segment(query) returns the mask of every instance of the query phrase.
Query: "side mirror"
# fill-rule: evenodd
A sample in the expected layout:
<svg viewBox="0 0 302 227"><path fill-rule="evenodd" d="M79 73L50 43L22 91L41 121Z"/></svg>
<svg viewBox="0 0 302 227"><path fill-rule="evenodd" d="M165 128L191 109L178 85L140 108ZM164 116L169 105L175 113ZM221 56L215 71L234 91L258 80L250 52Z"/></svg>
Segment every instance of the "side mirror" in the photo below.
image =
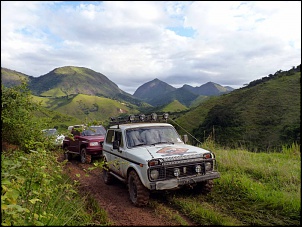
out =
<svg viewBox="0 0 302 227"><path fill-rule="evenodd" d="M113 149L119 149L119 145L120 145L118 140L114 140L116 141L113 141Z"/></svg>
<svg viewBox="0 0 302 227"><path fill-rule="evenodd" d="M184 143L187 143L188 141L188 136L187 135L183 135L183 139Z"/></svg>

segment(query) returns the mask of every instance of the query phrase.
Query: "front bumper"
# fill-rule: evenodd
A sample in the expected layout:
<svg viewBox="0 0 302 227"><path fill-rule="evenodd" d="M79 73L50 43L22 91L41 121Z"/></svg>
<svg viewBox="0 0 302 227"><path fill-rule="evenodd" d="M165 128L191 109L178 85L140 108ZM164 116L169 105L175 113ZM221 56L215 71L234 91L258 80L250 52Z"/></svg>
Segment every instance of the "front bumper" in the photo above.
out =
<svg viewBox="0 0 302 227"><path fill-rule="evenodd" d="M86 150L87 154L90 155L97 155L95 156L99 155L103 155L103 152L102 147L87 147Z"/></svg>
<svg viewBox="0 0 302 227"><path fill-rule="evenodd" d="M220 173L218 172L211 172L204 175L197 175L184 177L166 180L162 181L154 182L150 183L150 190L163 190L176 189L184 185L189 185L204 181L209 180L215 179L220 177Z"/></svg>

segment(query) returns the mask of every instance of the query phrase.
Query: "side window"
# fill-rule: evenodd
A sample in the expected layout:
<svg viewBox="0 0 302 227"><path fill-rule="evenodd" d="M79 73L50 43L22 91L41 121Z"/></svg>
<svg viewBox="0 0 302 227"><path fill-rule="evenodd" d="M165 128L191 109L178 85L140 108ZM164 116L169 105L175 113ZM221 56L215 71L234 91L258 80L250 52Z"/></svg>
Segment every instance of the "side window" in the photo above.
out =
<svg viewBox="0 0 302 227"><path fill-rule="evenodd" d="M111 144L113 143L114 139L114 130L108 130L106 139L106 143Z"/></svg>
<svg viewBox="0 0 302 227"><path fill-rule="evenodd" d="M123 148L123 142L122 135L121 131L116 131L115 134L115 140L118 140L121 148L122 146Z"/></svg>
<svg viewBox="0 0 302 227"><path fill-rule="evenodd" d="M80 136L80 132L79 129L75 128L73 128L71 132L73 135L74 136L78 135L79 136Z"/></svg>

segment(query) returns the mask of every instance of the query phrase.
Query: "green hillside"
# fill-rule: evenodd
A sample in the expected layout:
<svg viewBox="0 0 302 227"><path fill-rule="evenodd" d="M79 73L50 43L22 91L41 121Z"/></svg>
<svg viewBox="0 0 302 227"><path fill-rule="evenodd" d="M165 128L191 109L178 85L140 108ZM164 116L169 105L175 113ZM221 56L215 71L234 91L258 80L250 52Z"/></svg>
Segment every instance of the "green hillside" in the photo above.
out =
<svg viewBox="0 0 302 227"><path fill-rule="evenodd" d="M127 104L114 100L108 98L79 94L74 97L68 100L63 104L59 98L56 102L59 104L51 106L51 109L61 113L67 114L73 116L77 116L82 122L95 120L98 121L104 121L108 120L110 116L117 116L121 114L129 113L129 112L133 113L137 113L138 111L136 106Z"/></svg>
<svg viewBox="0 0 302 227"><path fill-rule="evenodd" d="M201 141L203 141L209 137L214 138L217 143L226 146L235 147L242 146L255 151L262 150L280 149L283 144L289 144L300 141L300 121L301 99L301 72L288 71L290 72L279 73L273 78L266 79L260 83L250 83L254 86L249 86L218 97L211 98L197 107L178 117L176 122Z"/></svg>
<svg viewBox="0 0 302 227"><path fill-rule="evenodd" d="M157 96L147 102L154 106L158 106L165 105L174 101L175 100L177 100L182 104L186 106L190 106L191 102L195 100L199 95L197 95L183 88L180 88L173 91L171 91L162 96Z"/></svg>
<svg viewBox="0 0 302 227"><path fill-rule="evenodd" d="M141 100L122 90L104 75L87 68L71 66L65 66L63 67L57 68L46 74L39 77L33 77L11 70L5 68L1 68L1 74L2 84L7 87L16 85L21 83L21 79L25 78L28 83L28 85L33 95L54 98L67 97L68 99L78 94L84 94L91 95L113 99L121 102L130 103L136 106L145 107L150 107L151 105L146 103Z"/></svg>
<svg viewBox="0 0 302 227"><path fill-rule="evenodd" d="M1 226L115 226L116 219L109 218L113 212L107 213L103 203L99 203L95 190L103 193L98 184L89 184L99 178L105 163L101 160L86 168L80 164L63 161L63 151L57 148L53 149L53 144L41 134L41 129L50 123L57 124L58 119L66 120L64 116L48 109L44 109L32 102L31 95L27 88L23 85L10 88L1 86L2 96L1 118L2 122L1 181L2 192L1 203ZM157 215L153 218L160 216L172 225L191 226L300 226L301 216L301 158L300 145L294 144L288 147L283 146L281 152L261 152L257 153L239 149L228 149L219 146L211 140L202 144L202 148L214 151L218 169L221 175L214 183L213 189L206 195L188 188L150 197L150 201L145 208L140 208ZM249 86L234 95L225 96L224 101L229 101L230 108L224 112L225 108L220 108L224 104L218 97L211 102L213 108L209 108L204 123L212 119L207 117L214 115L216 120L220 115L215 113L233 113L240 110L244 112L249 102L259 110L258 114L266 113L269 119L275 119L271 112L276 113L284 108L282 113L285 121L289 123L296 119L296 114L287 116L283 98L287 100L291 106L297 106L291 96L296 96L296 91L289 88L295 89L294 82L300 82L300 71L298 75L286 75L257 85ZM279 102L275 103L260 99L263 108L256 107L258 97L257 92L262 95L272 97L278 96ZM226 126L236 126L237 115L228 114L230 124ZM268 111L264 104L270 104L269 109L275 105L283 108L276 110ZM125 200L124 196L116 195L115 201L109 203L118 204L120 199ZM285 96L270 94L277 89L281 89L280 93ZM47 101L42 98L34 96L35 101ZM71 171L81 167L83 173ZM250 112L255 110L251 108L247 116L257 114ZM210 107L210 102L206 102L209 106L203 105L204 108ZM235 103L243 108L236 109ZM287 88L280 88L282 82ZM122 187L123 191L127 192L127 187ZM294 107L288 111L297 111ZM68 100L72 103L75 97Z"/></svg>
<svg viewBox="0 0 302 227"><path fill-rule="evenodd" d="M65 96L77 94L101 95L106 96L113 96L117 94L122 92L115 83L111 81L105 76L90 69L82 67L65 66L65 67L58 68L50 72L45 75L32 79L30 84L30 88L33 92L33 94L41 96Z"/></svg>
<svg viewBox="0 0 302 227"><path fill-rule="evenodd" d="M6 87L10 87L18 85L20 85L22 80L28 81L29 79L30 78L26 75L16 71L4 68L1 67L1 84L5 85Z"/></svg>
<svg viewBox="0 0 302 227"><path fill-rule="evenodd" d="M82 121L76 117L53 110L51 110L51 104L57 105L52 98L39 97L37 96L31 95L32 101L41 104L41 106L38 111L35 112L35 117L38 119L43 121L45 126L43 127L46 128L56 128L61 132L63 132L67 130L68 126L76 124L80 124L78 123Z"/></svg>
<svg viewBox="0 0 302 227"><path fill-rule="evenodd" d="M188 108L182 104L177 100L174 100L174 101L166 105L162 108L160 112L178 112L188 110Z"/></svg>
<svg viewBox="0 0 302 227"><path fill-rule="evenodd" d="M66 93L60 88L56 88L58 87L54 88L53 88L47 91L41 93L40 95L44 97L61 97L66 96Z"/></svg>
<svg viewBox="0 0 302 227"><path fill-rule="evenodd" d="M157 112L169 112L172 118L171 123L175 125L180 134L188 134L202 142L208 138L212 138L221 145L231 147L242 147L254 151L280 150L283 145L289 145L296 142L300 144L301 80L300 65L287 71L278 71L274 74L251 82L242 88L220 96L200 96L192 102L190 108L186 107L182 102L186 102L184 93L175 93L175 97L167 104L160 106L152 106L122 91L113 83L109 81L104 75L85 68L68 66L56 69L49 73L36 79L14 71L3 68L1 70L1 79L6 82L6 86L13 84L21 78L28 80L32 88L35 83L36 94L40 92L40 96L34 96L35 101L41 101L43 106L50 111L41 115L49 115L52 123L58 120L58 125L69 125L73 122L82 123L89 121L101 121L105 123L112 117L129 114ZM41 83L41 87L37 86Z"/></svg>
<svg viewBox="0 0 302 227"><path fill-rule="evenodd" d="M210 98L210 96L199 95L194 101L192 101L189 107L190 108L196 107L202 103Z"/></svg>

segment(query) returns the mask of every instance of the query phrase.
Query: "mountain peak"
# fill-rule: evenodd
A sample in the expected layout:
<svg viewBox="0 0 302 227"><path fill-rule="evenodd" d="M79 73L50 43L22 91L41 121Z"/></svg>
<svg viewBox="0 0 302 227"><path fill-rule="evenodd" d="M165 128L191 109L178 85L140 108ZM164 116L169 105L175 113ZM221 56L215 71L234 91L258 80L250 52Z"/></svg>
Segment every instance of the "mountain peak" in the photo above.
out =
<svg viewBox="0 0 302 227"><path fill-rule="evenodd" d="M193 87L189 85L186 84L181 87L195 94L199 95L210 96L214 96L229 92L235 89L231 88L232 87L224 87L216 83L210 81L198 87Z"/></svg>
<svg viewBox="0 0 302 227"><path fill-rule="evenodd" d="M138 88L134 93L133 96L140 99L144 100L148 100L152 99L157 96L162 95L168 92L170 92L176 90L174 87L162 81L157 78L154 79L144 84L139 87Z"/></svg>

